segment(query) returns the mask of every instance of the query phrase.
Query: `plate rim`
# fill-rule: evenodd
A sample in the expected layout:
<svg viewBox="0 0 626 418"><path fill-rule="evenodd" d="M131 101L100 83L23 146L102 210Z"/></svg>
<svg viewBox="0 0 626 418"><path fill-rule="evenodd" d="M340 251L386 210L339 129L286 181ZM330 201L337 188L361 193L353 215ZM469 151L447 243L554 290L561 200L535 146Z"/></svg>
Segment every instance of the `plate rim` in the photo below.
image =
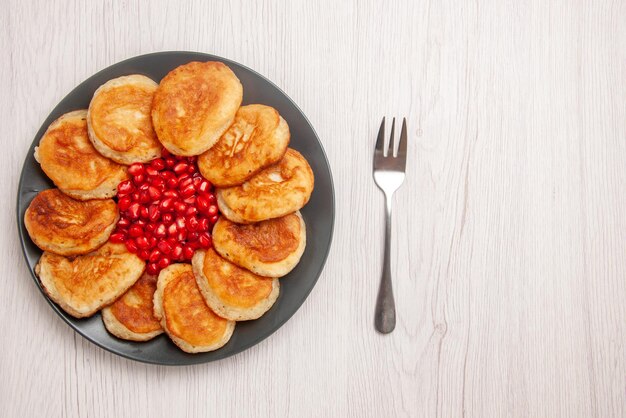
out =
<svg viewBox="0 0 626 418"><path fill-rule="evenodd" d="M220 361L239 354L260 343L276 332L300 310L317 283L325 267L333 243L336 209L336 205L334 181L331 166L323 144L315 129L306 115L293 99L271 80L253 69L236 61L216 55L197 51L177 50L167 50L133 56L109 65L86 78L76 85L60 99L44 119L41 126L36 132L28 149L23 159L16 195L16 215L17 227L21 250L24 260L37 289L56 314L74 331L93 344L106 351L132 361L136 361L141 363L165 366L189 366ZM34 268L31 268L26 250L23 221L20 215L20 200L26 169L26 161L36 146L35 142L40 132L44 127L43 123L55 113L62 102L66 100L74 91L90 79L107 71L113 66L120 65L136 59L159 56L166 56L172 54L181 54L192 55L200 59L220 61L240 67L265 81L282 94L304 119L313 133L320 147L322 157L328 171L331 196L330 214L325 215L330 217L329 242L311 286L305 294L295 310L277 322L276 326L272 331L253 340L225 356L217 358L190 357L190 362L162 362L130 355L115 348L109 347L95 340L81 329L73 325L65 316L60 307L47 296L34 272Z"/></svg>

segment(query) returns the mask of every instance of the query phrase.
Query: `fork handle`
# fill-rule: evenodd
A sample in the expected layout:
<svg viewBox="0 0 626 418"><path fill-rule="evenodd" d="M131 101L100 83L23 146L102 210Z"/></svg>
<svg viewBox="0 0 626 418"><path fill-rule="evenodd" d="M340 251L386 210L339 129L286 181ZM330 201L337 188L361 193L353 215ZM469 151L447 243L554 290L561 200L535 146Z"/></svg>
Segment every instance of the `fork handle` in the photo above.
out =
<svg viewBox="0 0 626 418"><path fill-rule="evenodd" d="M385 195L386 226L385 233L385 240L383 266L382 275L377 300L375 315L375 326L378 331L385 334L392 332L396 324L396 318L395 303L393 294L391 274L390 261L391 231L391 216L392 200L393 194Z"/></svg>

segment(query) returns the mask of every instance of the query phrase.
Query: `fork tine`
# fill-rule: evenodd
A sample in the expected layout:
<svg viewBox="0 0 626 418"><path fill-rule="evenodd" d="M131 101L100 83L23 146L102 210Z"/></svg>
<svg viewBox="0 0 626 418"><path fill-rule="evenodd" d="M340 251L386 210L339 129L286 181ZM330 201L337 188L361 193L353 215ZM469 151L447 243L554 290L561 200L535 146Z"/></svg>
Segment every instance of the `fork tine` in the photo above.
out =
<svg viewBox="0 0 626 418"><path fill-rule="evenodd" d="M407 133L406 118L403 118L403 120L400 139L397 157L406 162L407 148Z"/></svg>
<svg viewBox="0 0 626 418"><path fill-rule="evenodd" d="M394 150L394 146L395 126L395 116L392 121L392 125L388 150L385 156L388 157L393 157Z"/></svg>
<svg viewBox="0 0 626 418"><path fill-rule="evenodd" d="M385 121L385 117L383 117L382 122L380 126L378 135L375 148L375 153L379 153L381 154L383 153L384 143Z"/></svg>

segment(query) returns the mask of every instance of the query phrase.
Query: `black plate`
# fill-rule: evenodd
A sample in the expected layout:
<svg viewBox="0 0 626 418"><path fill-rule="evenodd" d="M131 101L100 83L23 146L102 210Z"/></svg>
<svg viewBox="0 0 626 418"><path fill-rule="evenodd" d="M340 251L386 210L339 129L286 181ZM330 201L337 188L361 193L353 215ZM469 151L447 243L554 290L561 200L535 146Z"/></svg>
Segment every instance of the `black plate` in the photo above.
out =
<svg viewBox="0 0 626 418"><path fill-rule="evenodd" d="M172 365L184 365L202 363L221 359L240 352L260 342L281 327L300 307L316 283L325 263L331 244L334 220L334 192L330 168L320 141L308 120L294 102L272 82L250 69L235 62L208 54L172 51L138 56L113 65L97 73L79 85L58 104L44 122L34 139L24 163L20 179L17 200L17 218L22 248L33 278L42 293L57 314L75 330L86 338L104 349L131 359L149 363ZM149 342L139 343L118 339L107 332L98 313L90 318L76 319L68 315L46 297L33 271L42 251L31 242L23 222L24 212L35 195L41 190L53 187L52 183L41 170L33 155L34 149L50 123L66 112L87 108L94 92L98 87L110 79L124 75L139 73L158 81L174 68L191 61L211 61L221 61L228 65L237 75L244 87L243 104L259 103L275 107L289 124L291 133L290 147L297 149L308 159L315 176L315 187L309 202L301 211L307 226L307 246L299 264L290 274L281 280L281 293L273 307L263 316L257 320L237 323L232 339L223 347L213 352L196 354L188 354L181 351L164 334Z"/></svg>

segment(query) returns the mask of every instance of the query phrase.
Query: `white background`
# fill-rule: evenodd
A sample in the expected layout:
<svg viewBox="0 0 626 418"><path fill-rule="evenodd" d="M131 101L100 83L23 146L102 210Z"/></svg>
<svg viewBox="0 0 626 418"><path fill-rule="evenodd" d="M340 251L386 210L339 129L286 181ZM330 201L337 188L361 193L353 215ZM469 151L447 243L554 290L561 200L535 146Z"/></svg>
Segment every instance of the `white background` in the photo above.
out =
<svg viewBox="0 0 626 418"><path fill-rule="evenodd" d="M0 416L240 416L609 417L626 417L626 28L626 3L619 1L326 1L179 2L166 0L140 2L3 1L0 10L0 102L2 197L0 252L3 273L0 282ZM14 207L20 169L32 139L49 112L76 85L99 70L128 57L161 50L193 50L220 55L247 65L275 82L298 103L316 129L330 159L335 181L337 213L333 246L323 275L302 308L283 328L256 347L224 361L192 367L155 367L114 356L79 337L53 313L31 279L19 248ZM410 137L407 180L396 198L393 244L393 269L399 322L393 335L381 336L372 329L382 250L383 200L371 177L372 149L381 116L408 116Z"/></svg>

